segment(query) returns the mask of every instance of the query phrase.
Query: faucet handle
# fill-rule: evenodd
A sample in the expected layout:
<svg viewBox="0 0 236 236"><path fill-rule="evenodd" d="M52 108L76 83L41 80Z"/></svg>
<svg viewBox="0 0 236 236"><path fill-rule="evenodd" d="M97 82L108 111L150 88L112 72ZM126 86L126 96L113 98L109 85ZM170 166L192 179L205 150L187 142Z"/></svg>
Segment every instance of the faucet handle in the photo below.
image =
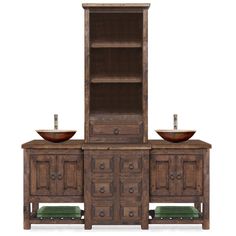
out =
<svg viewBox="0 0 236 236"><path fill-rule="evenodd" d="M174 121L174 130L177 130L178 128L178 119L177 114L175 114L173 115Z"/></svg>

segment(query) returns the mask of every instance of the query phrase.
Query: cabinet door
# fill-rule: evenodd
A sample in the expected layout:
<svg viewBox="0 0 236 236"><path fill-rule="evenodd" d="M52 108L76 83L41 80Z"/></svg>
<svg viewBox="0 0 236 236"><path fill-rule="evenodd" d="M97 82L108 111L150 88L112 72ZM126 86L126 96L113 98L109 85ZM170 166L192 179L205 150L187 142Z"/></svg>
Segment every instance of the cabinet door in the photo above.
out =
<svg viewBox="0 0 236 236"><path fill-rule="evenodd" d="M82 195L83 193L83 159L81 155L58 155L57 158L57 164L58 162L57 171L57 194L60 195Z"/></svg>
<svg viewBox="0 0 236 236"><path fill-rule="evenodd" d="M191 196L196 195L201 195L202 193L202 170L203 172L202 165L202 156L200 155L178 155L176 158L176 194L179 195Z"/></svg>
<svg viewBox="0 0 236 236"><path fill-rule="evenodd" d="M173 155L156 154L151 156L150 169L150 177L151 195L160 196L167 196L174 195L175 193L175 156Z"/></svg>
<svg viewBox="0 0 236 236"><path fill-rule="evenodd" d="M34 195L52 195L56 193L56 156L54 155L35 155L31 156L31 194Z"/></svg>

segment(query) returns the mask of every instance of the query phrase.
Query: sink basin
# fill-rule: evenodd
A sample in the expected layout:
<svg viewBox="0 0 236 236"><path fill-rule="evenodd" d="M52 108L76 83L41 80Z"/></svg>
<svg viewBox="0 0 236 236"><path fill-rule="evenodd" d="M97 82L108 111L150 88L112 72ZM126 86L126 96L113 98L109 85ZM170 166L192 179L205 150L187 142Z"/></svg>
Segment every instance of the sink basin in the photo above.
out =
<svg viewBox="0 0 236 236"><path fill-rule="evenodd" d="M174 143L186 141L192 137L196 131L192 130L180 130L176 129L178 130L156 130L157 133L165 140L170 142L174 142Z"/></svg>
<svg viewBox="0 0 236 236"><path fill-rule="evenodd" d="M76 132L75 130L36 130L37 133L44 139L48 141L50 141L56 143L62 142L70 139Z"/></svg>

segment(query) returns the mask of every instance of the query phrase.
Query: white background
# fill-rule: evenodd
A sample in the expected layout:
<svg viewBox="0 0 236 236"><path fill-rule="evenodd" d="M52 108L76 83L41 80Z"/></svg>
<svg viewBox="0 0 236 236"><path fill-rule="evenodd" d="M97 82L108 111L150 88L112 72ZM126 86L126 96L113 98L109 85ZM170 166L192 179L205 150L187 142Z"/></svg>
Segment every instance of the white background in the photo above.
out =
<svg viewBox="0 0 236 236"><path fill-rule="evenodd" d="M1 146L0 163L0 232L6 231L7 235L13 234L17 235L30 234L34 235L87 234L107 235L111 233L118 234L126 234L130 233L141 234L167 235L171 233L177 235L193 235L197 234L214 235L225 233L231 234L235 232L236 166L235 146L236 116L235 107L236 95L235 89L236 69L236 2L228 0L179 0L133 1L128 2L151 2L149 15L149 138L159 138L153 129L172 128L172 115L176 112L179 116L179 128L197 129L194 138L206 141L213 145L211 152L211 230L202 232L201 226L173 226L151 225L149 231L141 231L139 226L128 226L96 227L91 231L84 231L82 226L33 226L31 231L24 231L22 214L23 208L23 159L21 144L30 140L40 138L34 130L40 128L45 129L53 127L53 113L59 113L59 129L74 129L78 130L74 138L79 139L83 138L84 112L84 25L82 1L58 0L20 0L16 1L8 0L0 0L0 142Z"/></svg>

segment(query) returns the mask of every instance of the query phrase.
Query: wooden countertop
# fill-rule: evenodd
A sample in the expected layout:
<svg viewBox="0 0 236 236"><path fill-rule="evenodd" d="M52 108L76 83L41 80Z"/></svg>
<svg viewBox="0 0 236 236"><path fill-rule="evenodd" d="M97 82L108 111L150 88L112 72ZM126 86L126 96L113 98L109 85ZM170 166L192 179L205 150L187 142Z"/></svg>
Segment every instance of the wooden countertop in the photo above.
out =
<svg viewBox="0 0 236 236"><path fill-rule="evenodd" d="M150 7L150 3L111 3L113 4L109 3L83 3L82 5L84 9L89 8L128 8L126 7L131 8L148 8Z"/></svg>
<svg viewBox="0 0 236 236"><path fill-rule="evenodd" d="M158 148L159 149L165 149L169 148L174 149L199 149L199 148L203 149L207 149L211 148L211 144L205 142L200 140L190 140L183 142L178 143L174 143L168 142L164 140L148 140L148 143L151 145L152 149Z"/></svg>
<svg viewBox="0 0 236 236"><path fill-rule="evenodd" d="M84 140L69 140L65 142L59 143L54 143L43 140L32 140L32 141L22 144L22 148L27 149L45 149L43 148L52 149L84 149L89 150L87 149L109 150L113 150L117 149L122 150L132 150L155 149L190 149L207 149L211 148L211 144L205 142L200 140L189 140L185 142L177 143L172 143L162 140L148 140L147 144L124 144L94 143L84 144Z"/></svg>
<svg viewBox="0 0 236 236"><path fill-rule="evenodd" d="M84 142L84 140L70 140L60 143L55 143L43 140L32 140L32 141L22 144L22 148L27 149L46 149L44 148L51 149L80 149L82 146Z"/></svg>

